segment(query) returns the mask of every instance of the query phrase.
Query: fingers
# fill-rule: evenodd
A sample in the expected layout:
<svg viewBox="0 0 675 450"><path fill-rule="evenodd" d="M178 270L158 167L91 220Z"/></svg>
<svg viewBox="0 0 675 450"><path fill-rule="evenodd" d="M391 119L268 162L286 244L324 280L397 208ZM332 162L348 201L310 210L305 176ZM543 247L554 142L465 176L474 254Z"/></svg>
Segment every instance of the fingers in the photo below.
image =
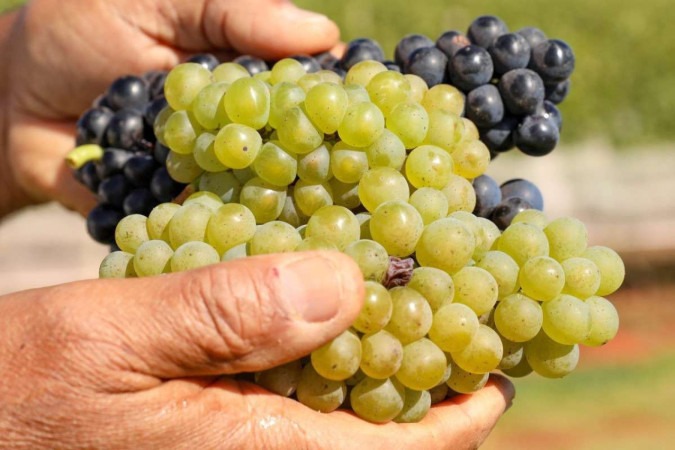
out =
<svg viewBox="0 0 675 450"><path fill-rule="evenodd" d="M70 285L68 295L71 303L80 302L76 319L85 330L78 332L94 342L109 343L124 354L107 354L101 356L118 365L117 369L139 373L163 379L196 375L222 374L262 370L303 356L349 327L360 311L363 294L362 275L355 263L346 255L336 252L312 252L254 257L215 265L192 271L164 276L123 280L101 280ZM97 300L82 303L84 298Z"/></svg>
<svg viewBox="0 0 675 450"><path fill-rule="evenodd" d="M227 0L216 0L207 2L171 2L171 10L162 12L162 16L170 21L159 31L164 35L159 37L165 41L174 42L178 48L192 50L233 49L240 53L255 55L265 59L277 59L295 54L311 54L330 49L338 43L339 30L335 23L323 15L301 9L286 0L250 0L243 2Z"/></svg>

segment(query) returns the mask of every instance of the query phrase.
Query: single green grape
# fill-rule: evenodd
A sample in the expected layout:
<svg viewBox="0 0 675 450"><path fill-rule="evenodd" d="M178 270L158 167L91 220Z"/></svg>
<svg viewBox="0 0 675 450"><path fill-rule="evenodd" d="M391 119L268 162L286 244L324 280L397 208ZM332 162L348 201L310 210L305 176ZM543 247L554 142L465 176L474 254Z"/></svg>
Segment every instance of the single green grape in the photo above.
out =
<svg viewBox="0 0 675 450"><path fill-rule="evenodd" d="M346 112L349 102L349 98L343 87L339 84L327 82L321 82L308 90L304 104L307 115L310 119L323 133L332 134L336 132Z"/></svg>
<svg viewBox="0 0 675 450"><path fill-rule="evenodd" d="M440 189L447 185L450 180L450 176L453 171L453 158L446 151L439 147L432 145L421 145L410 152L405 163L405 173L409 182L416 188L429 187Z"/></svg>
<svg viewBox="0 0 675 450"><path fill-rule="evenodd" d="M140 277L156 275L170 272L170 261L173 254L172 248L164 240L149 240L139 246L133 258L133 264L135 273Z"/></svg>
<svg viewBox="0 0 675 450"><path fill-rule="evenodd" d="M354 412L360 417L374 423L385 423L394 419L403 409L405 398L405 388L396 378L378 379L366 377L353 387L350 393L350 404Z"/></svg>
<svg viewBox="0 0 675 450"><path fill-rule="evenodd" d="M522 266L519 273L519 283L524 294L536 300L542 301L546 301L554 299L561 293L565 283L565 272L562 266L553 258L546 256L535 256L527 260Z"/></svg>
<svg viewBox="0 0 675 450"><path fill-rule="evenodd" d="M348 107L342 120L338 128L338 134L341 140L351 146L364 148L372 144L382 133L385 127L384 116L378 107L372 103L363 102L352 104Z"/></svg>
<svg viewBox="0 0 675 450"><path fill-rule="evenodd" d="M325 413L332 412L342 405L347 395L347 387L344 381L337 381L327 379L318 374L311 364L306 364L300 375L296 390L296 395L299 402L311 409Z"/></svg>
<svg viewBox="0 0 675 450"><path fill-rule="evenodd" d="M525 347L525 354L527 362L532 369L538 374L547 378L560 378L570 373L576 368L579 358L579 345L574 345L562 344L553 340L542 330L535 338L527 343Z"/></svg>
<svg viewBox="0 0 675 450"><path fill-rule="evenodd" d="M234 169L242 169L250 166L256 158L262 146L262 139L259 133L252 127L242 124L233 123L227 125L221 129L216 136L214 147L215 154L219 161L227 167Z"/></svg>
<svg viewBox="0 0 675 450"><path fill-rule="evenodd" d="M220 256L214 248L205 242L191 241L183 244L177 248L171 258L171 272L177 272L195 269L220 262Z"/></svg>
<svg viewBox="0 0 675 450"><path fill-rule="evenodd" d="M491 311L498 299L498 284L492 275L486 270L479 267L469 266L461 269L452 275L455 287L455 291L454 302L461 303L468 306L479 316Z"/></svg>
<svg viewBox="0 0 675 450"><path fill-rule="evenodd" d="M386 250L382 245L375 241L367 239L360 239L350 243L342 250L355 261L361 270L365 280L371 280L377 282L382 282L389 267L389 257ZM359 230L358 220L354 216Z"/></svg>
<svg viewBox="0 0 675 450"><path fill-rule="evenodd" d="M541 329L543 321L543 312L539 303L528 297L519 293L514 293L501 299L497 305L494 312L494 321L496 329L504 338L514 342L526 342L532 339L538 334Z"/></svg>
<svg viewBox="0 0 675 450"><path fill-rule="evenodd" d="M582 300L567 294L562 294L556 298L542 304L543 316L543 323L542 328L547 335L553 340L562 344L571 345L581 343L587 339L591 330L591 321L592 317L589 305Z"/></svg>
<svg viewBox="0 0 675 450"><path fill-rule="evenodd" d="M448 363L444 353L433 341L426 338L422 338L418 340L408 344L403 347L403 357L400 368L396 373L396 377L402 384L408 388L416 390L425 390L430 389L442 382Z"/></svg>
<svg viewBox="0 0 675 450"><path fill-rule="evenodd" d="M287 223L278 220L268 222L257 227L254 234L249 243L249 255L255 255L290 252L293 252L302 240L300 235L296 228Z"/></svg>
<svg viewBox="0 0 675 450"><path fill-rule="evenodd" d="M617 311L613 304L608 300L602 297L596 296L591 296L584 301L589 307L591 315L591 329L588 337L581 343L588 346L600 346L605 344L614 338L618 332L619 322L619 316Z"/></svg>
<svg viewBox="0 0 675 450"><path fill-rule="evenodd" d="M467 346L477 333L479 325L479 321L474 311L466 305L459 303L451 303L440 307L434 314L432 325L429 331L429 337L438 347L447 352L452 352L461 350Z"/></svg>
<svg viewBox="0 0 675 450"><path fill-rule="evenodd" d="M277 219L281 213L285 203L287 192L286 188L273 185L264 181L257 177L255 177L250 180L242 187L240 195L240 203L248 208L253 214L258 224L265 223Z"/></svg>
<svg viewBox="0 0 675 450"><path fill-rule="evenodd" d="M365 152L367 157L368 165L370 168L383 167L390 167L398 171L402 169L407 155L405 146L400 138L390 130L385 128L382 133L371 145L366 148Z"/></svg>
<svg viewBox="0 0 675 450"><path fill-rule="evenodd" d="M345 380L355 374L359 367L362 355L361 341L357 335L348 329L341 334L312 352L311 355L311 361L312 365L318 374L327 379L337 381Z"/></svg>
<svg viewBox="0 0 675 450"><path fill-rule="evenodd" d="M117 225L115 231L115 242L120 250L133 254L142 243L150 239L147 228L147 217L140 214L132 214L123 218Z"/></svg>
<svg viewBox="0 0 675 450"><path fill-rule="evenodd" d="M595 295L602 296L608 295L616 291L622 285L625 275L625 267L623 261L616 251L604 246L594 246L588 248L581 256L594 262L600 271L601 279L600 285Z"/></svg>
<svg viewBox="0 0 675 450"><path fill-rule="evenodd" d="M429 115L421 104L414 102L405 102L397 105L389 114L386 121L387 128L399 138L406 149L412 149L418 147L424 142L429 126Z"/></svg>
<svg viewBox="0 0 675 450"><path fill-rule="evenodd" d="M405 345L422 338L428 333L432 325L433 314L429 305L425 298L419 292L407 287L396 287L389 290L392 300L393 309L391 317L385 329L394 335Z"/></svg>
<svg viewBox="0 0 675 450"><path fill-rule="evenodd" d="M221 255L228 250L240 244L248 242L254 235L256 231L256 221L254 215L246 206L235 203L227 203L218 208L212 215L207 225L206 232L206 241L216 249Z"/></svg>
<svg viewBox="0 0 675 450"><path fill-rule="evenodd" d="M380 330L373 333L364 335L361 339L362 356L361 357L360 368L366 376L377 379L386 379L396 374L400 367L403 360L404 351L401 342L392 334L385 330Z"/></svg>
<svg viewBox="0 0 675 450"><path fill-rule="evenodd" d="M456 364L466 371L478 374L485 374L497 368L503 356L503 346L500 337L493 329L486 325L480 324L476 333L469 343L460 350L452 352L452 358Z"/></svg>
<svg viewBox="0 0 675 450"><path fill-rule="evenodd" d="M108 278L129 278L136 277L136 274L133 262L134 254L122 251L113 251L104 257L99 267L99 278L103 279Z"/></svg>
<svg viewBox="0 0 675 450"><path fill-rule="evenodd" d="M433 312L435 312L440 308L452 302L455 294L455 289L453 280L447 273L439 269L431 267L416 267L413 271L412 276L407 286L417 291L423 295L428 302Z"/></svg>
<svg viewBox="0 0 675 450"><path fill-rule="evenodd" d="M410 255L415 251L417 243L424 230L424 226L422 218L415 208L408 203L401 201L389 201L379 205L373 212L370 221L370 230L372 238L383 246L391 256L406 257Z"/></svg>
<svg viewBox="0 0 675 450"><path fill-rule="evenodd" d="M471 232L462 222L453 218L444 218L427 225L424 229L415 248L416 255L418 263L422 266L436 267L452 275L468 264L471 260L475 245L475 240Z"/></svg>
<svg viewBox="0 0 675 450"><path fill-rule="evenodd" d="M396 201L407 202L410 196L410 188L406 179L399 171L389 167L377 167L369 170L364 173L359 183L358 192L359 198L364 207L371 213L377 209L381 204L391 201Z"/></svg>
<svg viewBox="0 0 675 450"><path fill-rule="evenodd" d="M248 77L238 79L233 81L225 93L223 101L227 115L232 122L242 124L257 130L263 128L268 122L270 111L270 94L268 86L263 82L254 78Z"/></svg>
<svg viewBox="0 0 675 450"><path fill-rule="evenodd" d="M187 110L200 91L211 83L211 72L199 64L195 63L182 63L174 67L167 76L164 86L164 94L169 105L175 110Z"/></svg>

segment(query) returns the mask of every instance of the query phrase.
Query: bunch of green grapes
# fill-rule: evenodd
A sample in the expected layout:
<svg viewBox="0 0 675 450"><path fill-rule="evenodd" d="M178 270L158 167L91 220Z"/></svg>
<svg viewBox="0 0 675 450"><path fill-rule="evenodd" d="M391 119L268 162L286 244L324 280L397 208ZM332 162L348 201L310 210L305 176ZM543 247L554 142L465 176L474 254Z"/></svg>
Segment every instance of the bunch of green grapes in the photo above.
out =
<svg viewBox="0 0 675 450"><path fill-rule="evenodd" d="M311 250L336 250L351 255L362 271L366 290L364 306L353 326L303 359L253 375L256 383L281 395L292 397L317 411L330 412L347 404L358 416L373 422L415 422L423 419L431 405L454 393L471 393L481 388L495 369L515 377L535 372L546 377L563 377L576 367L580 345L600 346L615 337L619 317L607 297L623 282L624 266L618 255L608 247L588 246L587 228L575 218L548 219L541 211L525 210L503 232L490 220L473 215L476 199L471 180L485 172L491 157L472 123L460 115L465 97L451 85L429 87L416 75L402 75L375 61L358 62L341 78L328 70L309 74L297 60L285 59L253 77L239 65L225 62L211 71L197 64L180 64L169 73L164 87L168 106L155 121L156 138L171 149L166 168L177 181L191 184L193 191L182 203L161 203L148 215L128 215L117 226L115 237L119 250L108 255L100 266L100 277L140 277L180 271L254 255Z"/></svg>

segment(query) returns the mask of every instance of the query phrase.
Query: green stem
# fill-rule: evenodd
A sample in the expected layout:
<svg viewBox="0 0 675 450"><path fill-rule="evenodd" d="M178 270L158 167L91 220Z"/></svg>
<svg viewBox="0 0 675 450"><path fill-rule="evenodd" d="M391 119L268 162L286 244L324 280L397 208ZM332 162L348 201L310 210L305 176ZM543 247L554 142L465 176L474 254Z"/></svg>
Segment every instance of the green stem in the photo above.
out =
<svg viewBox="0 0 675 450"><path fill-rule="evenodd" d="M72 169L79 169L86 163L93 160L99 160L103 154L103 149L101 146L93 144L87 144L76 147L66 155L66 162Z"/></svg>

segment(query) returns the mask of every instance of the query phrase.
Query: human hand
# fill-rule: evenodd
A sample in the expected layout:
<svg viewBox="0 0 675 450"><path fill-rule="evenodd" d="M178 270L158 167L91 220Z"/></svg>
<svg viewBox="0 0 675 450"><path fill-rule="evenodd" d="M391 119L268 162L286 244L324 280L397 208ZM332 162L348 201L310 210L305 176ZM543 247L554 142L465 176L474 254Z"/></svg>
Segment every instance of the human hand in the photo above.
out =
<svg viewBox="0 0 675 450"><path fill-rule="evenodd" d="M23 7L13 19L13 27L5 47L9 77L5 91L9 106L6 165L14 171L11 175L28 196L27 201L56 200L85 214L96 204L93 195L77 182L63 162L64 156L74 143L75 120L117 76L132 73L141 73L153 69L169 69L190 54L209 51L223 56L244 53L272 59L299 53L313 53L329 49L337 43L339 35L336 25L324 16L298 9L289 0L200 0L192 1L170 0L68 0L64 1L34 0ZM0 164L3 149L0 139Z"/></svg>
<svg viewBox="0 0 675 450"><path fill-rule="evenodd" d="M322 415L296 401L270 393L257 386L220 375L261 370L301 357L346 329L359 313L363 295L362 274L352 260L344 254L315 252L254 257L175 274L137 279L84 281L0 297L0 315L5 323L0 332L0 447L23 448L328 448L332 449L475 448L483 441L513 396L512 384L500 377L495 378L474 395L456 397L434 406L421 423L373 425L344 410Z"/></svg>

